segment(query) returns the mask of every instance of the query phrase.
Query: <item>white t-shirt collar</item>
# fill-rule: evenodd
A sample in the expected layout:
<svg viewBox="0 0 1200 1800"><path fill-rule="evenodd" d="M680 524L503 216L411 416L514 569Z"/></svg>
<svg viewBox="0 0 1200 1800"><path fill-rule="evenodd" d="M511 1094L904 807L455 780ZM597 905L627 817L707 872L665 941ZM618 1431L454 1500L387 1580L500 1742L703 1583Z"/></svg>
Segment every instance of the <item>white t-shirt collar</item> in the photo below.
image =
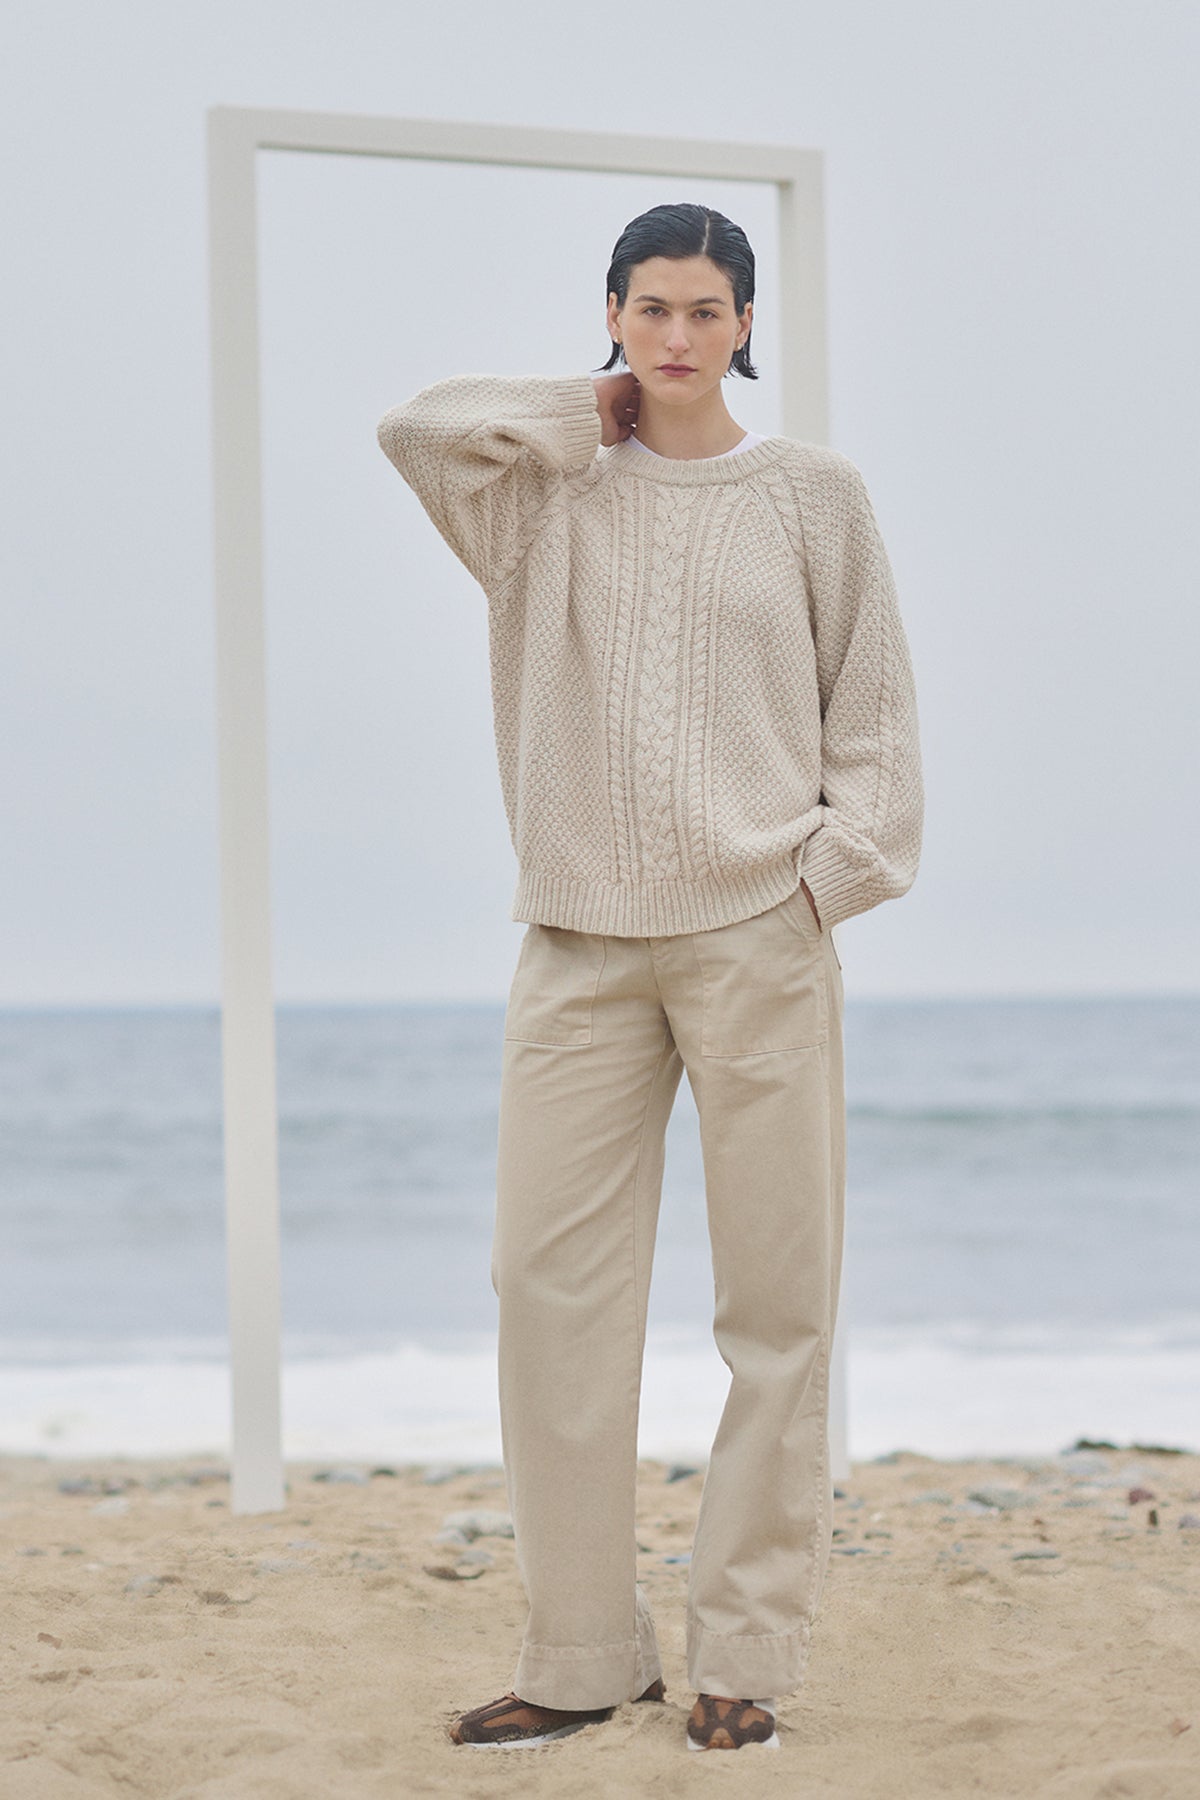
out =
<svg viewBox="0 0 1200 1800"><path fill-rule="evenodd" d="M717 460L723 457L735 455L765 441L762 435L751 432L747 432L741 441L730 450L713 457L694 460ZM658 456L663 460L674 460L661 457L661 453L655 452L634 437L622 441L647 454Z"/></svg>

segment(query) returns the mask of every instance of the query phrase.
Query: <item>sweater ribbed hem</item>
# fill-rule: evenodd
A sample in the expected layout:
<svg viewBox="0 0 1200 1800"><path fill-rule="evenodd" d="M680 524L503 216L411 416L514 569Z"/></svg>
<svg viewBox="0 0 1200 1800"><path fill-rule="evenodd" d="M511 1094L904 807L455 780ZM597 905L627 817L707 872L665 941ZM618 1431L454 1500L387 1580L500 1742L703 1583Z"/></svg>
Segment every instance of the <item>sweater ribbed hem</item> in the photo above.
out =
<svg viewBox="0 0 1200 1800"><path fill-rule="evenodd" d="M770 909L795 891L799 882L796 852L791 850L784 858L766 866L723 877L720 882L659 881L636 886L581 881L567 876L521 871L510 916L517 922L542 923L595 934L630 936L668 936L714 929Z"/></svg>

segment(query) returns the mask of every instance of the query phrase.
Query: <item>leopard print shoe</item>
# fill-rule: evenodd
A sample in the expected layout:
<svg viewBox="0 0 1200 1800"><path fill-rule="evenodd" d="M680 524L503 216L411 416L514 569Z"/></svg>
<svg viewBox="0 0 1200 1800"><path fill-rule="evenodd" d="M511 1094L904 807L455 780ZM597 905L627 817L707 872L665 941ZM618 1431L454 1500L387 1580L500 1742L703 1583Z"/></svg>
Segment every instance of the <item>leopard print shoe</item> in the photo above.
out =
<svg viewBox="0 0 1200 1800"><path fill-rule="evenodd" d="M688 1750L739 1749L754 1743L768 1749L779 1749L780 1743L776 1730L774 1699L733 1698L700 1693L687 1722L687 1746Z"/></svg>
<svg viewBox="0 0 1200 1800"><path fill-rule="evenodd" d="M608 1720L616 1709L614 1705L596 1709L554 1709L523 1700L510 1692L500 1698L463 1713L447 1728L452 1742L479 1748L502 1748L531 1747L559 1739L582 1729L588 1724ZM660 1676L640 1697L638 1701L665 1700L665 1684Z"/></svg>

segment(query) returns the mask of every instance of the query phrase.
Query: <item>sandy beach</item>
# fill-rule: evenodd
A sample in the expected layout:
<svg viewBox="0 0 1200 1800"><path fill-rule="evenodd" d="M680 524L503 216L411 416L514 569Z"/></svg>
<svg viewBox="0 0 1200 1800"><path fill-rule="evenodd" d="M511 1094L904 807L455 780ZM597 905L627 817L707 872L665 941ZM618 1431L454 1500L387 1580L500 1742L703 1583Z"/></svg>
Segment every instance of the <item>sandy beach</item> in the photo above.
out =
<svg viewBox="0 0 1200 1800"><path fill-rule="evenodd" d="M877 1800L934 1795L1189 1800L1200 1794L1200 1455L1128 1447L1079 1450L1043 1460L937 1461L906 1451L854 1466L837 1499L835 1549L805 1687L780 1707L780 1751L687 1754L683 1623L687 1560L703 1477L646 1460L639 1469L639 1576L655 1609L667 1685L666 1706L623 1704L609 1721L537 1750L479 1751L451 1744L445 1727L454 1714L509 1687L525 1615L501 1469L288 1463L288 1505L278 1514L231 1516L227 1467L212 1461L0 1457L0 1541L5 1565L0 1790L6 1800L70 1800L121 1794L165 1800L379 1800L429 1794L469 1797L692 1795L733 1777L745 1792ZM445 1542L450 1514L486 1516Z"/></svg>

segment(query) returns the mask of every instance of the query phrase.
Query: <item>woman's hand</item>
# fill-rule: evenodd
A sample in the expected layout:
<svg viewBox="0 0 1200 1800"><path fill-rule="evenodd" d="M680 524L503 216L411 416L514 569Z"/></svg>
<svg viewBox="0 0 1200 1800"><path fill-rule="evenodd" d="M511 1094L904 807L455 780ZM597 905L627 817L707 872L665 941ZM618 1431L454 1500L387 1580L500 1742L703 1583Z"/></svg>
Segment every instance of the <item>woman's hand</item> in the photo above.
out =
<svg viewBox="0 0 1200 1800"><path fill-rule="evenodd" d="M818 929L822 929L820 918L812 892L803 876L800 885L806 897L818 925Z"/></svg>
<svg viewBox="0 0 1200 1800"><path fill-rule="evenodd" d="M609 446L629 438L637 421L640 396L640 385L631 371L592 377L602 426L602 445Z"/></svg>

